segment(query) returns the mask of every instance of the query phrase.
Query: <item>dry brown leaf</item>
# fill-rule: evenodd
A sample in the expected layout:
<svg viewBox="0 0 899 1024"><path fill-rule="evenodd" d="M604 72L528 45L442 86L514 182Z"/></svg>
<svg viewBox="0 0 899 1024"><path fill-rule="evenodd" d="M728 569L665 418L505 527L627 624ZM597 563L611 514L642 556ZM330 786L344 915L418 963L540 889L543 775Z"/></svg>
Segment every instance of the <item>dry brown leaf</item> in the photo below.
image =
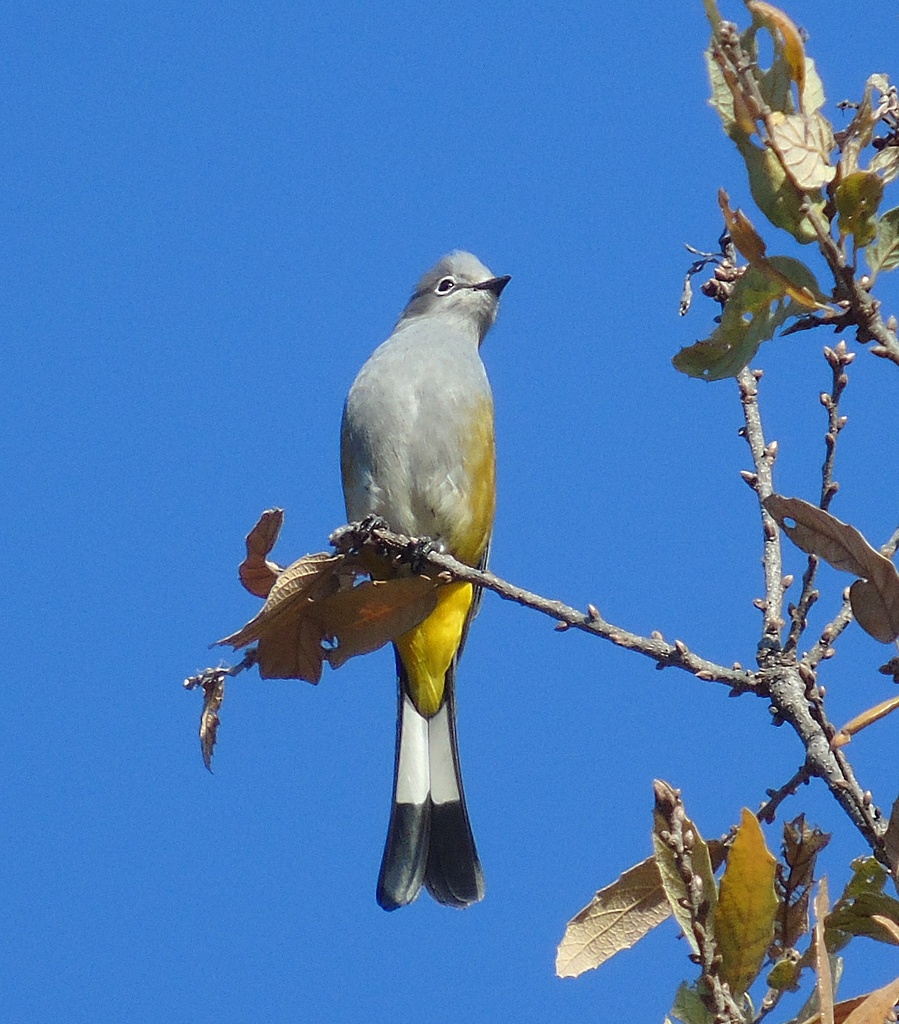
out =
<svg viewBox="0 0 899 1024"><path fill-rule="evenodd" d="M843 746L850 742L851 738L863 729L889 715L899 707L899 697L893 697L865 710L844 725L835 735L831 742L832 747Z"/></svg>
<svg viewBox="0 0 899 1024"><path fill-rule="evenodd" d="M224 694L225 672L219 672L210 675L204 679L202 685L204 692L204 705L201 717L200 730L201 749L204 762L207 769L211 771L211 762L220 720L218 713L223 702Z"/></svg>
<svg viewBox="0 0 899 1024"><path fill-rule="evenodd" d="M864 1002L867 997L866 995L861 995L839 1002L834 1005L834 1024L844 1024L851 1013ZM806 1019L800 1024L821 1024L821 1017L820 1013L816 1013L811 1017Z"/></svg>
<svg viewBox="0 0 899 1024"><path fill-rule="evenodd" d="M850 587L850 601L853 613L861 628L880 641L888 644L899 637L899 573L893 563L870 545L859 531L819 508L800 499L771 495L762 503L792 541L805 552L819 556L835 568L862 577ZM787 525L788 518L794 525Z"/></svg>
<svg viewBox="0 0 899 1024"><path fill-rule="evenodd" d="M338 646L325 650L325 656L333 669L339 668L350 657L375 651L388 642L401 636L422 622L436 608L438 583L425 577L415 576L382 581L367 581L351 589L340 592L317 605L317 619L321 623L323 635L338 640Z"/></svg>
<svg viewBox="0 0 899 1024"><path fill-rule="evenodd" d="M819 301L811 289L792 280L773 262L778 257L768 258L766 254L766 244L751 222L740 209L730 209L728 193L723 189L719 189L718 200L728 230L736 247L753 268L777 285L783 293L807 308L820 309L829 309L827 305Z"/></svg>
<svg viewBox="0 0 899 1024"><path fill-rule="evenodd" d="M244 587L251 593L259 597L267 597L282 568L275 563L269 561L265 558L273 548L281 529L284 515L283 510L275 508L263 512L259 520L246 537L246 557L239 567L239 577Z"/></svg>
<svg viewBox="0 0 899 1024"><path fill-rule="evenodd" d="M367 571L358 556L322 552L302 557L278 574L259 613L240 630L216 643L239 648L258 642L257 664L262 678L300 678L318 684L325 660L335 669L351 657L370 652L414 628L435 609L438 581L416 576L353 585ZM277 534L277 526L267 534L262 529L254 540L256 557Z"/></svg>
<svg viewBox="0 0 899 1024"><path fill-rule="evenodd" d="M883 1024L892 1010L899 1000L899 977L883 987L868 994L860 1004L844 1019L843 1024Z"/></svg>
<svg viewBox="0 0 899 1024"><path fill-rule="evenodd" d="M316 684L320 680L324 654L321 631L307 617L313 601L337 592L340 587L344 557L323 552L305 556L281 572L271 588L267 599L260 612L240 630L218 641L218 645L229 645L237 649L258 641L258 663L262 678L300 678Z"/></svg>
<svg viewBox="0 0 899 1024"><path fill-rule="evenodd" d="M576 977L590 969L596 968L620 951L630 948L653 928L669 917L671 911L655 858L650 857L626 871L614 882L596 893L592 901L569 922L557 951L556 974L560 977Z"/></svg>

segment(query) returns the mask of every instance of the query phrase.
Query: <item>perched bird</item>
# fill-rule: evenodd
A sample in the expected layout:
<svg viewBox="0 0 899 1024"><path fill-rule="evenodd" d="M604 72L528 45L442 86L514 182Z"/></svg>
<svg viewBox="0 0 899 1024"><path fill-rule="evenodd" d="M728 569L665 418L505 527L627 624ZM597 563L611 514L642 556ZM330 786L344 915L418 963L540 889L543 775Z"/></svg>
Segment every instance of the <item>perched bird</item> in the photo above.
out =
<svg viewBox="0 0 899 1024"><path fill-rule="evenodd" d="M346 507L350 522L378 515L396 532L430 541L469 566L486 566L495 508L495 451L493 397L478 348L496 318L499 298L510 277L496 277L472 254L458 251L448 254L422 277L388 340L378 347L359 373L346 399L341 430L341 467ZM484 882L465 803L460 770L455 717L455 671L479 597L470 583L455 582L438 588L436 610L395 643L398 684L398 717L392 814L377 887L377 902L389 911L414 901L424 884L437 902L462 908L483 898Z"/></svg>

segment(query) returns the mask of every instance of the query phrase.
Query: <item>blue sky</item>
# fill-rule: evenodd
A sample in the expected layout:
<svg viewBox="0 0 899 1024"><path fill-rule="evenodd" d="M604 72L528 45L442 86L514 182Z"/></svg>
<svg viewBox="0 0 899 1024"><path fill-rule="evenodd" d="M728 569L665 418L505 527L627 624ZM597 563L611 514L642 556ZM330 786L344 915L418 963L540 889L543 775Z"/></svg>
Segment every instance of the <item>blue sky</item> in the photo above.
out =
<svg viewBox="0 0 899 1024"><path fill-rule="evenodd" d="M336 447L343 397L359 366L390 330L417 276L445 251L463 246L512 280L483 353L496 393L500 485L492 567L508 579L643 632L659 629L711 658L751 664L758 631L759 531L753 496L737 475L747 464L735 384L688 381L669 365L675 350L709 333L714 310L700 302L686 320L676 317L688 243L713 249L720 230L716 188L752 212L739 161L709 108L702 54L708 34L700 2L447 5L68 1L9 11L0 89L4 402L1 407L7 684L0 699L3 900L0 977L4 1015L18 1024L215 1020L227 1024L313 1020L539 1021L661 1019L689 966L672 924L599 972L568 982L553 977L554 948L567 921L599 887L648 854L652 778L682 786L689 811L707 835L719 834L799 766L802 749L790 733L769 728L764 704L653 665L487 596L460 670L460 738L470 811L487 877L488 899L462 914L422 901L390 916L375 906L374 887L389 809L395 711L391 657L384 651L327 674L319 687L245 676L229 685L213 776L203 770L196 733L200 701L180 680L219 657L206 644L240 626L259 607L235 579L245 534L264 507L286 508L279 560L320 549L343 518ZM835 511L879 542L896 526L897 368L860 353L846 397ZM783 492L814 497L823 450L824 335L800 334L764 347L762 400ZM894 74L899 16L886 5L794 0L788 11L806 28L831 100L859 96L869 72ZM877 670L888 651L852 630L824 675L836 721L892 694ZM887 720L849 748L863 780L887 806L895 796L895 722ZM832 890L843 885L848 858L864 851L820 786L785 807L841 832L828 863ZM895 976L895 956L863 942L847 966L846 994ZM848 579L825 573L820 628ZM796 252L755 214L773 252ZM898 281L882 279L886 309L899 311Z"/></svg>

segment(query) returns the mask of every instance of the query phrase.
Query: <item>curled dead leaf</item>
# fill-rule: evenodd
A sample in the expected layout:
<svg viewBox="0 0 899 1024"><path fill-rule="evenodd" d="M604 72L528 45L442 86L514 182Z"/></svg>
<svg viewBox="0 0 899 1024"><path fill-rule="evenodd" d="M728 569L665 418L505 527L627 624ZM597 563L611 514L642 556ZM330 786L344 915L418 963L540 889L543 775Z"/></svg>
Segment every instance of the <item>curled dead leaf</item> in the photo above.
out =
<svg viewBox="0 0 899 1024"><path fill-rule="evenodd" d="M238 649L255 642L258 646L257 661L262 678L296 678L319 683L325 660L335 669L353 656L368 653L403 635L424 620L435 608L439 581L421 576L400 577L390 580L358 583L358 578L367 574L367 568L356 555L320 553L305 556L279 572L259 613L238 631L216 642ZM257 526L253 556L256 570L281 526L264 517Z"/></svg>
<svg viewBox="0 0 899 1024"><path fill-rule="evenodd" d="M774 38L776 46L781 49L790 71L791 78L796 82L801 104L804 96L806 72L804 47L800 30L785 12L773 5L762 0L747 0L747 7L769 30Z"/></svg>
<svg viewBox="0 0 899 1024"><path fill-rule="evenodd" d="M830 308L818 298L813 290L805 285L793 280L773 261L777 258L768 258L766 254L766 244L751 222L740 209L730 209L729 196L725 190L719 188L718 199L726 225L736 247L753 268L759 272L767 279L778 286L780 292L807 308L826 310Z"/></svg>
<svg viewBox="0 0 899 1024"><path fill-rule="evenodd" d="M283 510L275 508L263 512L259 520L246 537L246 557L239 567L239 577L244 587L255 596L266 598L283 567L269 561L265 558L273 548L281 529L284 515Z"/></svg>
<svg viewBox="0 0 899 1024"><path fill-rule="evenodd" d="M802 499L771 495L762 502L767 510L793 542L804 551L822 558L835 568L860 577L850 588L850 603L855 617L862 629L881 642L888 643L899 637L899 573L892 562L872 547L858 530Z"/></svg>

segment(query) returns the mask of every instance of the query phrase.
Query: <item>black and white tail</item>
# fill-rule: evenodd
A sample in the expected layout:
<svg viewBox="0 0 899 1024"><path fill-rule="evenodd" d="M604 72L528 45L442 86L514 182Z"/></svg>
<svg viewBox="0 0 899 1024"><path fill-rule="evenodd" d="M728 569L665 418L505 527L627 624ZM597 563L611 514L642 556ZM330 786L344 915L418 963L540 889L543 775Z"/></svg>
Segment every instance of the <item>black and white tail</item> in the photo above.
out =
<svg viewBox="0 0 899 1024"><path fill-rule="evenodd" d="M444 704L431 719L419 714L407 692L405 672L398 659L398 716L393 805L377 890L377 901L382 908L392 911L417 899L423 884L439 903L462 908L482 899L485 892L484 879L468 817L460 772L455 719L455 658L446 675Z"/></svg>

